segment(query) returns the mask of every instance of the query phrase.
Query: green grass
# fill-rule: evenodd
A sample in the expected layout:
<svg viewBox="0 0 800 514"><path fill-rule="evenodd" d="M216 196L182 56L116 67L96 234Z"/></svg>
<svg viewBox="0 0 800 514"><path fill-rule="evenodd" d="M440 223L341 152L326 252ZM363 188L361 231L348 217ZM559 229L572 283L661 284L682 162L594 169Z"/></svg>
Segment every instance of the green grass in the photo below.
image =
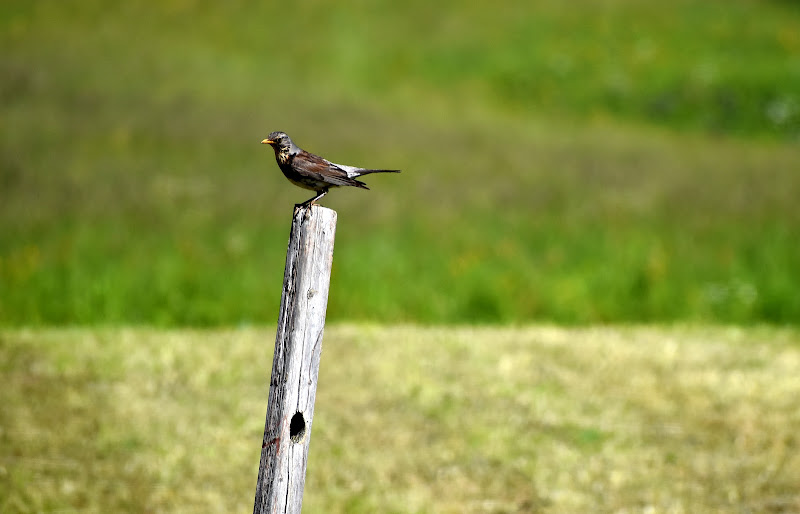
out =
<svg viewBox="0 0 800 514"><path fill-rule="evenodd" d="M800 337L796 330L710 327L617 327L564 329L548 326L508 328L417 328L409 326L331 325L326 332L313 427L304 502L305 512L766 512L785 513L800 511L800 454L798 450ZM198 330L109 329L3 330L0 335L0 507L3 512L249 512L252 507L265 412L274 329Z"/></svg>
<svg viewBox="0 0 800 514"><path fill-rule="evenodd" d="M339 162L404 169L403 175L371 178L372 191L334 191L324 203L340 212L329 312L330 319L436 323L553 321L567 323L688 320L739 323L796 324L800 318L799 166L800 162L800 13L792 2L680 1L656 7L631 0L574 4L517 2L491 8L481 4L318 2L286 5L284 10L233 2L211 7L180 1L124 6L86 0L67 2L3 2L0 11L0 259L0 324L7 326L110 323L204 326L275 322L291 206L307 196L280 176L270 151L257 143L272 130L286 130L303 146Z"/></svg>

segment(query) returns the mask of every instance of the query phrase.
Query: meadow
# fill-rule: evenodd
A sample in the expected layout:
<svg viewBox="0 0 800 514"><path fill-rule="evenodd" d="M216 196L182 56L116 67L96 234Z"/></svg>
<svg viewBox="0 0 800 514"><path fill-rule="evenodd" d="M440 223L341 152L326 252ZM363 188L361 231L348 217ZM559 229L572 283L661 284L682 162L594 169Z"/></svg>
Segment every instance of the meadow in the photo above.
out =
<svg viewBox="0 0 800 514"><path fill-rule="evenodd" d="M302 147L341 163L404 170L400 175L369 177L370 190L334 190L322 203L338 212L337 237L304 505L307 512L775 512L800 512L798 451L800 340L800 14L795 1L681 0L657 5L639 0L511 1L501 3L340 1L268 2L103 2L96 0L3 0L0 11L0 512L248 512L252 507L291 209L309 196L284 180L262 138L283 129Z"/></svg>
<svg viewBox="0 0 800 514"><path fill-rule="evenodd" d="M787 513L800 511L800 455L799 451L800 335L796 330L765 328L684 327L564 328L554 326L470 328L334 324L326 329L310 447L304 513L436 512L447 513L553 512L558 513L611 512L693 513L732 512ZM108 329L0 330L0 512L251 512L263 432L274 329L200 330Z"/></svg>
<svg viewBox="0 0 800 514"><path fill-rule="evenodd" d="M272 130L285 130L302 146L338 162L404 169L400 176L372 176L371 191L334 191L323 203L340 213L329 312L329 320L435 324L551 321L570 324L667 321L794 324L800 319L800 207L800 64L800 13L792 2L678 1L655 8L641 1L509 3L493 9L450 3L305 2L278 7L235 2L212 6L183 1L115 5L88 1L3 2L0 6L0 196L0 325L121 324L207 326L275 323L291 207L307 195L284 180L269 149L257 143Z"/></svg>

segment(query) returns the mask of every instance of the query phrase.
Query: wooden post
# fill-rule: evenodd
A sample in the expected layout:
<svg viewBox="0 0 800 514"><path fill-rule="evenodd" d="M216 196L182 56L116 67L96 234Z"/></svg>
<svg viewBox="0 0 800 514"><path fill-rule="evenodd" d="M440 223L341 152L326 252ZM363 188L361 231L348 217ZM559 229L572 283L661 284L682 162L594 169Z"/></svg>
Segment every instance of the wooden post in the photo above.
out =
<svg viewBox="0 0 800 514"><path fill-rule="evenodd" d="M270 385L266 419L254 506L254 514L299 513L301 509L320 358L330 280L337 213L333 210L314 205L309 207L295 207L289 240Z"/></svg>

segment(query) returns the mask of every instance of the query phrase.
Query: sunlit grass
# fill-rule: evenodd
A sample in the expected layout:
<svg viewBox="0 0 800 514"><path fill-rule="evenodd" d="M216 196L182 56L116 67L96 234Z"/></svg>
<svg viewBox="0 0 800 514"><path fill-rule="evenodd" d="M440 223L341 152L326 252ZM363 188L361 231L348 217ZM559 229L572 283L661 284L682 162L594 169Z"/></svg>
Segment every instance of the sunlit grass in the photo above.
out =
<svg viewBox="0 0 800 514"><path fill-rule="evenodd" d="M580 9L559 2L507 3L500 7L412 2L372 5L355 2L289 4L283 9L233 3L208 6L185 1L110 5L87 0L76 2L4 2L0 9L0 111L0 324L143 323L175 326L274 322L291 208L306 195L286 182L260 140L273 129L286 130L303 146L339 162L404 169L401 175L372 177L369 191L334 191L324 203L340 212L329 313L331 319L445 323L547 320L569 323L687 319L739 323L796 323L800 316L798 173L798 12L786 2L676 2L656 8L637 1L583 2Z"/></svg>
<svg viewBox="0 0 800 514"><path fill-rule="evenodd" d="M432 328L333 325L326 332L310 451L304 504L307 512L602 512L626 510L693 513L744 510L755 512L793 512L800 509L797 399L800 338L794 331L768 329L702 328ZM274 331L257 329L205 331L158 331L143 329L8 330L0 333L0 509L4 512L148 512L152 511L249 512L252 506L263 427Z"/></svg>

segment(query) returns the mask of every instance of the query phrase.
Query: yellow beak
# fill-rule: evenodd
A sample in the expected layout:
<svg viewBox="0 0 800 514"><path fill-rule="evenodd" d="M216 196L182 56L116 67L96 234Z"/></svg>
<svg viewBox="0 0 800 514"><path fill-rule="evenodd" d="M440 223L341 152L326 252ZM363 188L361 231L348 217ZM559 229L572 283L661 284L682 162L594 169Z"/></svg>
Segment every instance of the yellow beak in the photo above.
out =
<svg viewBox="0 0 800 514"><path fill-rule="evenodd" d="M273 141L269 139L265 139L261 141L261 144L271 144L275 141Z"/></svg>

